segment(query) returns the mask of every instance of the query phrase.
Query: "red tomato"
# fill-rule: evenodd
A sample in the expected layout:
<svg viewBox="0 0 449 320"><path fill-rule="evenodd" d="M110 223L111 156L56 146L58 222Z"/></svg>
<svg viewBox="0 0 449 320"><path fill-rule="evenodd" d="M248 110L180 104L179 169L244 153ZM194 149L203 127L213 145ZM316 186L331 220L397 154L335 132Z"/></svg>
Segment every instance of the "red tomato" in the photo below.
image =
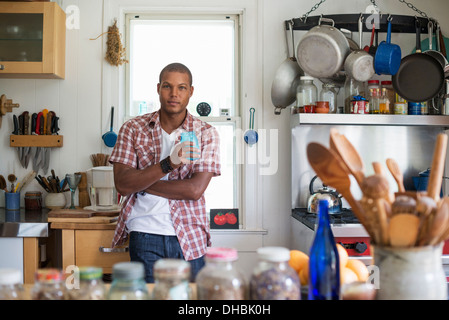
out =
<svg viewBox="0 0 449 320"><path fill-rule="evenodd" d="M214 219L214 223L218 225L224 225L227 221L226 216L221 213L217 213L219 214L215 215Z"/></svg>
<svg viewBox="0 0 449 320"><path fill-rule="evenodd" d="M227 223L232 224L232 225L236 223L237 222L237 218L234 213L230 212L229 212L225 214Z"/></svg>

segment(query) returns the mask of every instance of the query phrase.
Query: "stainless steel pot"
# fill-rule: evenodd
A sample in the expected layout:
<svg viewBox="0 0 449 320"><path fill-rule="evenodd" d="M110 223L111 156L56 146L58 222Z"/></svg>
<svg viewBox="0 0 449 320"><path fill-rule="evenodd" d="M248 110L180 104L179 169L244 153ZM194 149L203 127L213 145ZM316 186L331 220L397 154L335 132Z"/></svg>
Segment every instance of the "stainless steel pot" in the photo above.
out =
<svg viewBox="0 0 449 320"><path fill-rule="evenodd" d="M375 72L373 67L374 61L373 57L367 52L362 49L358 49L351 52L345 60L344 66L347 76L348 76L358 81L363 82L369 80L373 76ZM362 21L363 17L361 16L358 21L359 37L359 47L363 49L362 40L362 35L363 31L362 27Z"/></svg>
<svg viewBox="0 0 449 320"><path fill-rule="evenodd" d="M299 83L300 76L305 74L299 65L294 55L294 39L292 22L290 22L291 38L293 52L292 56L287 58L279 67L276 72L272 83L271 92L271 96L272 102L275 107L275 114L280 114L281 110L293 103L296 99L296 88ZM287 48L289 55L290 53L288 42L288 36L287 38Z"/></svg>
<svg viewBox="0 0 449 320"><path fill-rule="evenodd" d="M318 78L328 78L333 76L339 72L342 68L345 60L350 52L350 47L347 39L341 31L334 27L334 20L320 17L318 25L309 30L303 37L299 43L297 49L297 58L299 64L306 74ZM321 21L330 22L332 26L321 24Z"/></svg>

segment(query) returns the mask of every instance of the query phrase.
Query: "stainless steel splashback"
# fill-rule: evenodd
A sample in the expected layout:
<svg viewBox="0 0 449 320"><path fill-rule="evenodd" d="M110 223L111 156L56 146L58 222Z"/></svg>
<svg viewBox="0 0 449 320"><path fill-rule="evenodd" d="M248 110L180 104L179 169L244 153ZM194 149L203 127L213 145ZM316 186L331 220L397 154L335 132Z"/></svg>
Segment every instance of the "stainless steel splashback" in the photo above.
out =
<svg viewBox="0 0 449 320"><path fill-rule="evenodd" d="M392 192L397 191L397 186L384 161L388 158L394 158L398 163L404 175L404 183L406 190L415 190L413 184L412 177L431 166L435 142L437 134L445 131L440 127L417 126L341 125L297 125L292 127L292 159L292 208L307 207L307 200L310 194L309 189L309 183L315 174L308 161L306 151L307 145L311 142L318 142L329 148L329 138L330 128L337 128L340 133L344 134L359 152L365 165L365 174L369 175L374 173L372 162L377 161L383 164ZM361 199L361 192L354 178L351 175L351 191L356 199ZM315 181L315 188L319 188L321 181ZM345 201L343 207L349 207Z"/></svg>

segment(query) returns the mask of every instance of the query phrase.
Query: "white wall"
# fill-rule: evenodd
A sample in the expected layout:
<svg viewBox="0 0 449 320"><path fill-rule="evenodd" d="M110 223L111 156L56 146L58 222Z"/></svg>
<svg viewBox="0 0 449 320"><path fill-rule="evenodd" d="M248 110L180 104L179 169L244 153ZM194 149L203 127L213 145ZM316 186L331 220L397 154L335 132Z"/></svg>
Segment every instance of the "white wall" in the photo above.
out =
<svg viewBox="0 0 449 320"><path fill-rule="evenodd" d="M146 7L162 9L171 9L180 7L223 8L239 6L244 8L252 31L245 39L250 66L254 71L251 75L251 81L245 81L242 124L248 123L245 117L250 104L257 104L256 128L278 129L278 169L276 174L260 176L255 169L247 174L247 187L245 208L252 231L238 235L239 243L229 242L238 247L248 267L254 262L257 247L263 245L289 245L291 204L290 179L290 135L289 112L285 111L279 116L274 115L270 94L272 80L277 68L287 56L283 23L287 19L302 17L318 0L248 0L244 1L192 0L149 1L101 0L58 0L63 9L72 4L80 8L80 30L67 30L66 51L66 80L36 80L0 79L0 94L5 94L20 104L20 108L13 111L17 115L24 111L37 112L45 108L55 111L60 118L60 134L64 135L64 147L52 150L50 165L60 177L69 172L82 171L91 167L89 154L101 152L109 153L111 149L105 148L100 135L109 130L110 106L116 106L115 129L116 133L124 115L124 93L119 89L124 86L120 77L124 68L111 67L103 61L106 37L90 41L106 30L115 16L119 18L123 7L133 3L139 8ZM9 147L9 136L12 130L12 115L8 114L4 119L0 132L0 174L6 177L11 172L22 178L27 171L18 164L16 151ZM338 1L332 0L323 3L312 15L339 13L363 13L371 1L352 0ZM449 7L449 2L445 0L414 0L412 4L441 22L443 34L449 35L449 22L446 18ZM416 13L398 1L377 1L382 12L415 16ZM394 34L391 41L404 43L406 52L414 46L414 35L404 37ZM217 244L225 244L233 233L218 232L213 235ZM25 191L42 189L34 182ZM4 205L4 195L0 192L0 206ZM299 39L300 31L294 38Z"/></svg>

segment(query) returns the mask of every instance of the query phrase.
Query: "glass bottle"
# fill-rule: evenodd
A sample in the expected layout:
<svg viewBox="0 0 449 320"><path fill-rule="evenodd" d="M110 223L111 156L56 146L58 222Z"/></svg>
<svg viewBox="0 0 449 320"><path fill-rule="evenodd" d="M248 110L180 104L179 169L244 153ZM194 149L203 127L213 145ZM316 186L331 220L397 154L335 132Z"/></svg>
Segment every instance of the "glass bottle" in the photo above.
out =
<svg viewBox="0 0 449 320"><path fill-rule="evenodd" d="M368 92L369 98L368 96L369 102L369 113L372 114L376 114L380 113L379 108L380 88L378 80L369 80L368 83Z"/></svg>
<svg viewBox="0 0 449 320"><path fill-rule="evenodd" d="M231 248L209 247L205 258L206 264L198 273L196 278L197 290L197 298L200 300L242 300L246 299L247 286L244 278L242 274L235 264L235 262L238 258L236 250Z"/></svg>
<svg viewBox="0 0 449 320"><path fill-rule="evenodd" d="M319 100L322 101L328 101L329 103L329 113L336 113L337 111L337 93L334 88L335 88L335 86L331 84L327 83L323 83L321 93L320 91L320 96Z"/></svg>
<svg viewBox="0 0 449 320"><path fill-rule="evenodd" d="M121 262L113 265L113 279L107 296L108 300L149 300L149 295L148 290L144 278L145 272L143 263L137 262Z"/></svg>
<svg viewBox="0 0 449 320"><path fill-rule="evenodd" d="M32 300L65 300L67 297L67 292L63 274L61 270L52 268L46 269L38 269L35 276L35 283L30 293Z"/></svg>
<svg viewBox="0 0 449 320"><path fill-rule="evenodd" d="M301 288L298 274L289 266L288 262L290 258L290 252L288 249L281 247L260 247L257 251L259 262L252 274L250 282L250 300L300 300L301 298L300 290Z"/></svg>
<svg viewBox="0 0 449 320"><path fill-rule="evenodd" d="M191 300L191 291L189 286L190 268L190 264L186 261L179 259L159 259L154 266L154 273L155 283L152 295L153 300Z"/></svg>
<svg viewBox="0 0 449 320"><path fill-rule="evenodd" d="M379 99L379 113L384 114L390 114L390 101L387 95L387 90L386 88L382 88L382 93Z"/></svg>
<svg viewBox="0 0 449 320"><path fill-rule="evenodd" d="M24 289L21 283L21 274L20 270L16 269L8 268L0 269L0 300L24 300Z"/></svg>
<svg viewBox="0 0 449 320"><path fill-rule="evenodd" d="M392 81L381 81L381 90L386 89L386 93L385 95L389 102L389 112L390 114L394 114L395 93L394 89L392 85Z"/></svg>
<svg viewBox="0 0 449 320"><path fill-rule="evenodd" d="M68 290L69 298L75 300L104 300L106 295L106 291L104 283L102 279L103 271L102 273L102 268L96 267L80 267L78 272L79 278L79 288L73 288Z"/></svg>
<svg viewBox="0 0 449 320"><path fill-rule="evenodd" d="M356 80L350 77L347 77L345 81L345 106L344 113L351 113L351 100L352 102L354 96L360 96L365 97L365 92L364 83Z"/></svg>
<svg viewBox="0 0 449 320"><path fill-rule="evenodd" d="M300 112L313 113L314 111L317 99L318 93L317 87L313 83L314 78L309 76L301 76L299 84L297 88L297 96L296 94L297 101L296 105Z"/></svg>
<svg viewBox="0 0 449 320"><path fill-rule="evenodd" d="M333 234L330 226L328 210L328 200L320 200L318 213L319 219L318 226L310 252L309 265L309 300L339 300L340 294L340 269L338 252Z"/></svg>

